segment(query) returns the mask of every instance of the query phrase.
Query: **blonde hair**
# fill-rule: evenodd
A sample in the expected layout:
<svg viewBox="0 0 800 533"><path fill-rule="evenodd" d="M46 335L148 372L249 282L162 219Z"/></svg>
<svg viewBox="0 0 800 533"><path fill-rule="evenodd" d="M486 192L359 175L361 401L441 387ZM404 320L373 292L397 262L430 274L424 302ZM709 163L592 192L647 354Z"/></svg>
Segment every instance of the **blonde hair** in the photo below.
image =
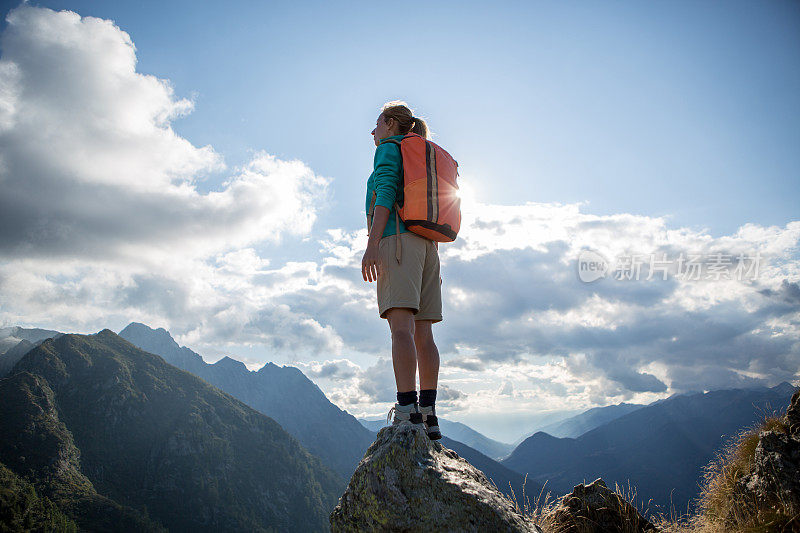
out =
<svg viewBox="0 0 800 533"><path fill-rule="evenodd" d="M390 118L395 120L398 124L400 134L404 135L410 132L415 133L426 139L430 137L430 132L425 121L419 117L415 117L405 102L398 100L386 102L382 108L381 113L386 123Z"/></svg>

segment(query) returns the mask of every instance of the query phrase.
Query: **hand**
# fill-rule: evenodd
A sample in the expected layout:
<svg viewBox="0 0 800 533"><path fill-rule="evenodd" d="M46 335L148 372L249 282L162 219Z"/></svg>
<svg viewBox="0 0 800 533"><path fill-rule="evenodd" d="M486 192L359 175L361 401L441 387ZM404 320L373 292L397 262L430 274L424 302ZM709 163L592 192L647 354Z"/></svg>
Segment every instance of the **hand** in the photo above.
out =
<svg viewBox="0 0 800 533"><path fill-rule="evenodd" d="M379 252L378 245L368 244L362 260L362 274L364 281L372 282L373 281L377 281L378 275L382 274L383 266L381 263Z"/></svg>

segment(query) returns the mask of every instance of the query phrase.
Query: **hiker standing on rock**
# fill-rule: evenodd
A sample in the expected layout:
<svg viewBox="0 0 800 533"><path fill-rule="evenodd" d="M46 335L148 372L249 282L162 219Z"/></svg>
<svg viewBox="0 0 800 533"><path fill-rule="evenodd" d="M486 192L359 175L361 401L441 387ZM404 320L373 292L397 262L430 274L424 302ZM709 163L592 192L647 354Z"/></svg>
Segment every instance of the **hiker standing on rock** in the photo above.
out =
<svg viewBox="0 0 800 533"><path fill-rule="evenodd" d="M394 424L406 420L416 424L424 423L430 439L440 439L441 435L435 413L435 404L439 367L439 353L432 334L432 324L443 320L438 242L453 241L460 224L460 204L456 195L457 164L447 152L428 140L428 127L422 119L415 117L404 102L394 101L384 105L371 133L376 147L373 171L368 180L366 196L368 243L362 262L362 277L367 282L377 281L377 297L380 317L388 320L392 342L392 356L397 388L397 402L389 413L394 412ZM418 365L420 380L419 399L416 388L416 371ZM404 194L404 162L406 167Z"/></svg>

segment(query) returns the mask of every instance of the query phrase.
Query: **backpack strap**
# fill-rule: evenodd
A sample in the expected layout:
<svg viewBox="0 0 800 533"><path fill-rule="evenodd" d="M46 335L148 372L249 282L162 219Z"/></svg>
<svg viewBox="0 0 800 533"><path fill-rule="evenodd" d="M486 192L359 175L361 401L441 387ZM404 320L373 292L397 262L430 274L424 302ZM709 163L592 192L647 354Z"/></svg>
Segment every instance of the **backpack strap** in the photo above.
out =
<svg viewBox="0 0 800 533"><path fill-rule="evenodd" d="M395 210L396 220L396 228L395 226L396 234L396 259L399 265L401 262L401 248L399 226L399 221L398 206L396 201L394 205Z"/></svg>
<svg viewBox="0 0 800 533"><path fill-rule="evenodd" d="M381 140L380 144L386 143L384 142L392 143L397 144L395 145L401 146L401 141L412 137L422 137L415 133L410 132L406 134L405 134L403 138L399 140L395 139L388 138L388 137Z"/></svg>

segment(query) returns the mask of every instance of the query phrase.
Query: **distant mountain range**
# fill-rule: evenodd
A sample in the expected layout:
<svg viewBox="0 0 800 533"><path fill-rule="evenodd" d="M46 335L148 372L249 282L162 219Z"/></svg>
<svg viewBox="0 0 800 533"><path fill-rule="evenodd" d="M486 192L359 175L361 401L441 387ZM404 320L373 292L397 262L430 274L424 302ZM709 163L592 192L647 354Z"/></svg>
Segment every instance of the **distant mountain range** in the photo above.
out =
<svg viewBox="0 0 800 533"><path fill-rule="evenodd" d="M0 354L3 354L20 342L24 340L34 344L46 339L61 335L62 333L56 331L37 328L24 328L17 326L12 326L8 327L0 327Z"/></svg>
<svg viewBox="0 0 800 533"><path fill-rule="evenodd" d="M0 405L0 475L13 497L41 510L41 530L76 521L77 526L135 531L171 529L262 529L265 523L282 530L316 530L327 527L326 515L385 420L357 420L331 403L321 390L297 368L268 363L255 373L228 356L210 365L189 348L179 346L167 331L132 322L118 336L107 330L91 336L69 335L42 329L0 328ZM525 493L532 498L544 485L556 496L570 491L575 484L601 477L608 482L635 486L638 498L668 511L670 503L681 512L697 494L703 468L724 444L766 412L786 406L795 387L787 383L768 389L739 389L676 395L646 406L622 404L592 409L544 427L558 436L539 431L514 446L492 440L464 424L439 418L445 435L442 443L483 471L503 492L520 494L524 475L528 474ZM297 516L305 526L285 526Z"/></svg>
<svg viewBox="0 0 800 533"><path fill-rule="evenodd" d="M499 460L505 457L514 449L513 445L496 441L485 436L477 431L462 423L450 421L442 417L438 417L439 424L442 430L443 435L460 443L468 446L479 452L483 455L495 460ZM361 424L371 431L376 432L387 424L385 416L380 418L362 418L358 419Z"/></svg>
<svg viewBox="0 0 800 533"><path fill-rule="evenodd" d="M346 482L310 453L275 421L193 375L166 363L161 357L145 352L106 329L95 335L64 335L47 340L28 352L0 382L0 464L10 470L14 486L24 490L26 482L32 484L37 493L56 503L60 511L84 530L159 531L163 528L184 531L328 531L328 518ZM65 520L56 515L51 520Z"/></svg>
<svg viewBox="0 0 800 533"><path fill-rule="evenodd" d="M0 378L8 374L15 364L31 349L46 339L56 337L62 335L60 332L35 328L23 328L14 326L0 328Z"/></svg>
<svg viewBox="0 0 800 533"><path fill-rule="evenodd" d="M362 426L354 417L330 402L322 391L297 368L287 366L281 367L269 362L257 371L249 371L242 362L226 357L213 364L206 363L201 356L188 348L179 346L164 328L154 329L139 323L131 323L119 333L121 337L144 350L161 356L169 363L201 378L275 420L287 431L300 441L309 451L319 457L345 479L349 479L368 447L374 440L375 435Z"/></svg>
<svg viewBox="0 0 800 533"><path fill-rule="evenodd" d="M691 500L697 496L703 468L726 443L745 428L752 425L764 414L786 406L795 388L787 382L772 388L738 389L674 396L637 409L602 425L576 438L558 438L539 431L523 442L501 463L522 474L527 473L538 483L548 482L546 486L556 494L567 492L576 484L601 477L608 483L618 483L625 488L629 483L636 488L638 501L650 501L669 512L671 503L678 512L685 512Z"/></svg>
<svg viewBox="0 0 800 533"><path fill-rule="evenodd" d="M537 432L543 432L556 437L563 437L576 438L585 433L603 425L613 420L643 407L643 405L622 403L620 404L593 408L570 418L541 427Z"/></svg>

